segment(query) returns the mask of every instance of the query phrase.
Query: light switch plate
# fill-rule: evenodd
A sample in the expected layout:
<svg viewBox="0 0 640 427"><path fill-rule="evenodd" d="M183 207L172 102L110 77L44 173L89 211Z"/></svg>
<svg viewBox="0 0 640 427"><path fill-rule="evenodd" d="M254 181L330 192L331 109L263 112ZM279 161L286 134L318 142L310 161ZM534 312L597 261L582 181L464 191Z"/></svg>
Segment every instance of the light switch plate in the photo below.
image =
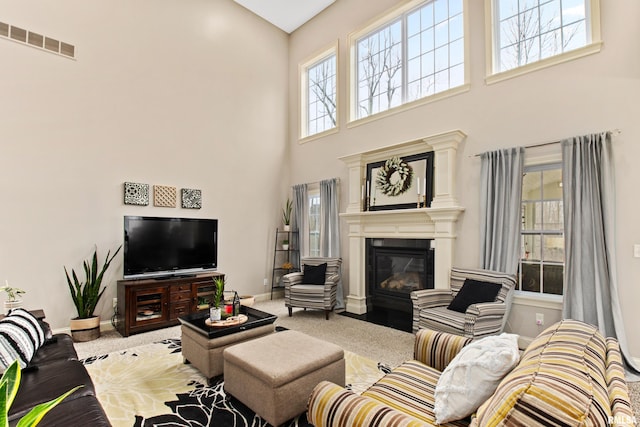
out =
<svg viewBox="0 0 640 427"><path fill-rule="evenodd" d="M640 258L640 244L634 244L634 248L633 246L634 252L634 257L636 258Z"/></svg>

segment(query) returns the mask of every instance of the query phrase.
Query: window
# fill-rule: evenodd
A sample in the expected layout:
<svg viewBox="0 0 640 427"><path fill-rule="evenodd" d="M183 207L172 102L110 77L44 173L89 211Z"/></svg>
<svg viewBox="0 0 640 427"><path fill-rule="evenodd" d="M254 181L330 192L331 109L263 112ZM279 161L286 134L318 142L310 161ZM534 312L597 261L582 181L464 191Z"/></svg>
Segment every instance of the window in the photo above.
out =
<svg viewBox="0 0 640 427"><path fill-rule="evenodd" d="M336 48L332 47L301 66L302 108L301 138L313 136L337 128L337 79Z"/></svg>
<svg viewBox="0 0 640 427"><path fill-rule="evenodd" d="M600 40L599 23L599 0L485 0L491 3L492 12L487 15L492 17L492 44L492 60L487 62L493 66L488 74L502 73L519 68L523 68L522 72L536 69L587 54L599 51Z"/></svg>
<svg viewBox="0 0 640 427"><path fill-rule="evenodd" d="M523 179L522 202L521 258L519 272L519 290L544 294L563 295L564 251L562 185L562 172L560 164L526 167Z"/></svg>
<svg viewBox="0 0 640 427"><path fill-rule="evenodd" d="M309 234L308 244L309 252L309 256L314 257L320 256L320 195L319 190L308 192L308 202L309 210L308 214Z"/></svg>
<svg viewBox="0 0 640 427"><path fill-rule="evenodd" d="M463 85L467 80L465 70L465 25L463 13L463 0L431 0L427 1L413 1L407 6L351 37L351 44L354 55L352 59L352 104L351 119L355 120L371 116L417 100L424 99Z"/></svg>

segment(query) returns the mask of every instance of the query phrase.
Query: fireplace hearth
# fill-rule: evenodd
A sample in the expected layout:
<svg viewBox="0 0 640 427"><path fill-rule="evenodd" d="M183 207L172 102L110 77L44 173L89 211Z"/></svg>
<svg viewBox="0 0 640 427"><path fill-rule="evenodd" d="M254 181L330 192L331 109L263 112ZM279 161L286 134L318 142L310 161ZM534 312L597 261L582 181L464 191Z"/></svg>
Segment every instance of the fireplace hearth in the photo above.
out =
<svg viewBox="0 0 640 427"><path fill-rule="evenodd" d="M390 310L404 313L410 320L412 312L411 292L415 290L434 288L434 252L431 248L431 239L367 238L366 243L367 299L368 311Z"/></svg>

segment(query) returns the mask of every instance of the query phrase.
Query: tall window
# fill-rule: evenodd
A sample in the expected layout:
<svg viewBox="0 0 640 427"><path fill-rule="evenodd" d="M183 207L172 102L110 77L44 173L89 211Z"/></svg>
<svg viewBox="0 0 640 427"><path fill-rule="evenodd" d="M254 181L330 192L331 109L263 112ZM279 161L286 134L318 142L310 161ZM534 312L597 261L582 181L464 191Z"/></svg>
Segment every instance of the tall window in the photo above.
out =
<svg viewBox="0 0 640 427"><path fill-rule="evenodd" d="M355 111L351 112L354 119L367 117L413 101L431 96L465 84L465 59L463 5L463 0L431 0L411 3L419 6L389 17L384 23L363 35L356 38L353 44L355 55L354 61L355 75L353 84L355 91Z"/></svg>
<svg viewBox="0 0 640 427"><path fill-rule="evenodd" d="M599 42L599 0L486 0L492 2L493 38L493 69L490 74L503 72L562 55ZM573 59L573 55L566 59Z"/></svg>
<svg viewBox="0 0 640 427"><path fill-rule="evenodd" d="M336 61L336 51L334 47L302 66L302 86L303 90L302 99L302 138L312 136L336 128L337 124L337 84Z"/></svg>
<svg viewBox="0 0 640 427"><path fill-rule="evenodd" d="M310 191L308 197L308 202L309 210L308 214L309 234L309 256L314 257L320 256L320 196L319 189L315 191Z"/></svg>
<svg viewBox="0 0 640 427"><path fill-rule="evenodd" d="M523 179L522 203L521 258L520 265L519 290L545 294L563 295L564 247L564 232L562 190L562 170L559 164L541 166L525 168L525 175Z"/></svg>

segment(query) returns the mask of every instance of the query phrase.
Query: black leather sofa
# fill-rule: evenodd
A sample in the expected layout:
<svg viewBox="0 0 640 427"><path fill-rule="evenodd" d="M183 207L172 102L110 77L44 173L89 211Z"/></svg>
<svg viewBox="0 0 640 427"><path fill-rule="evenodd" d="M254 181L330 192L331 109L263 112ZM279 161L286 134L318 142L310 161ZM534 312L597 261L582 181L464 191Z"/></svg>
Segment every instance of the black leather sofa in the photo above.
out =
<svg viewBox="0 0 640 427"><path fill-rule="evenodd" d="M53 426L87 426L98 427L111 425L104 411L96 397L94 385L86 369L78 359L71 337L65 334L52 335L48 323L39 321L48 339L37 351L27 367L22 370L22 376L18 392L9 412L9 426L15 426L23 415L36 405L49 401L58 397L78 385L83 385L48 413L44 417L38 425L42 427Z"/></svg>

